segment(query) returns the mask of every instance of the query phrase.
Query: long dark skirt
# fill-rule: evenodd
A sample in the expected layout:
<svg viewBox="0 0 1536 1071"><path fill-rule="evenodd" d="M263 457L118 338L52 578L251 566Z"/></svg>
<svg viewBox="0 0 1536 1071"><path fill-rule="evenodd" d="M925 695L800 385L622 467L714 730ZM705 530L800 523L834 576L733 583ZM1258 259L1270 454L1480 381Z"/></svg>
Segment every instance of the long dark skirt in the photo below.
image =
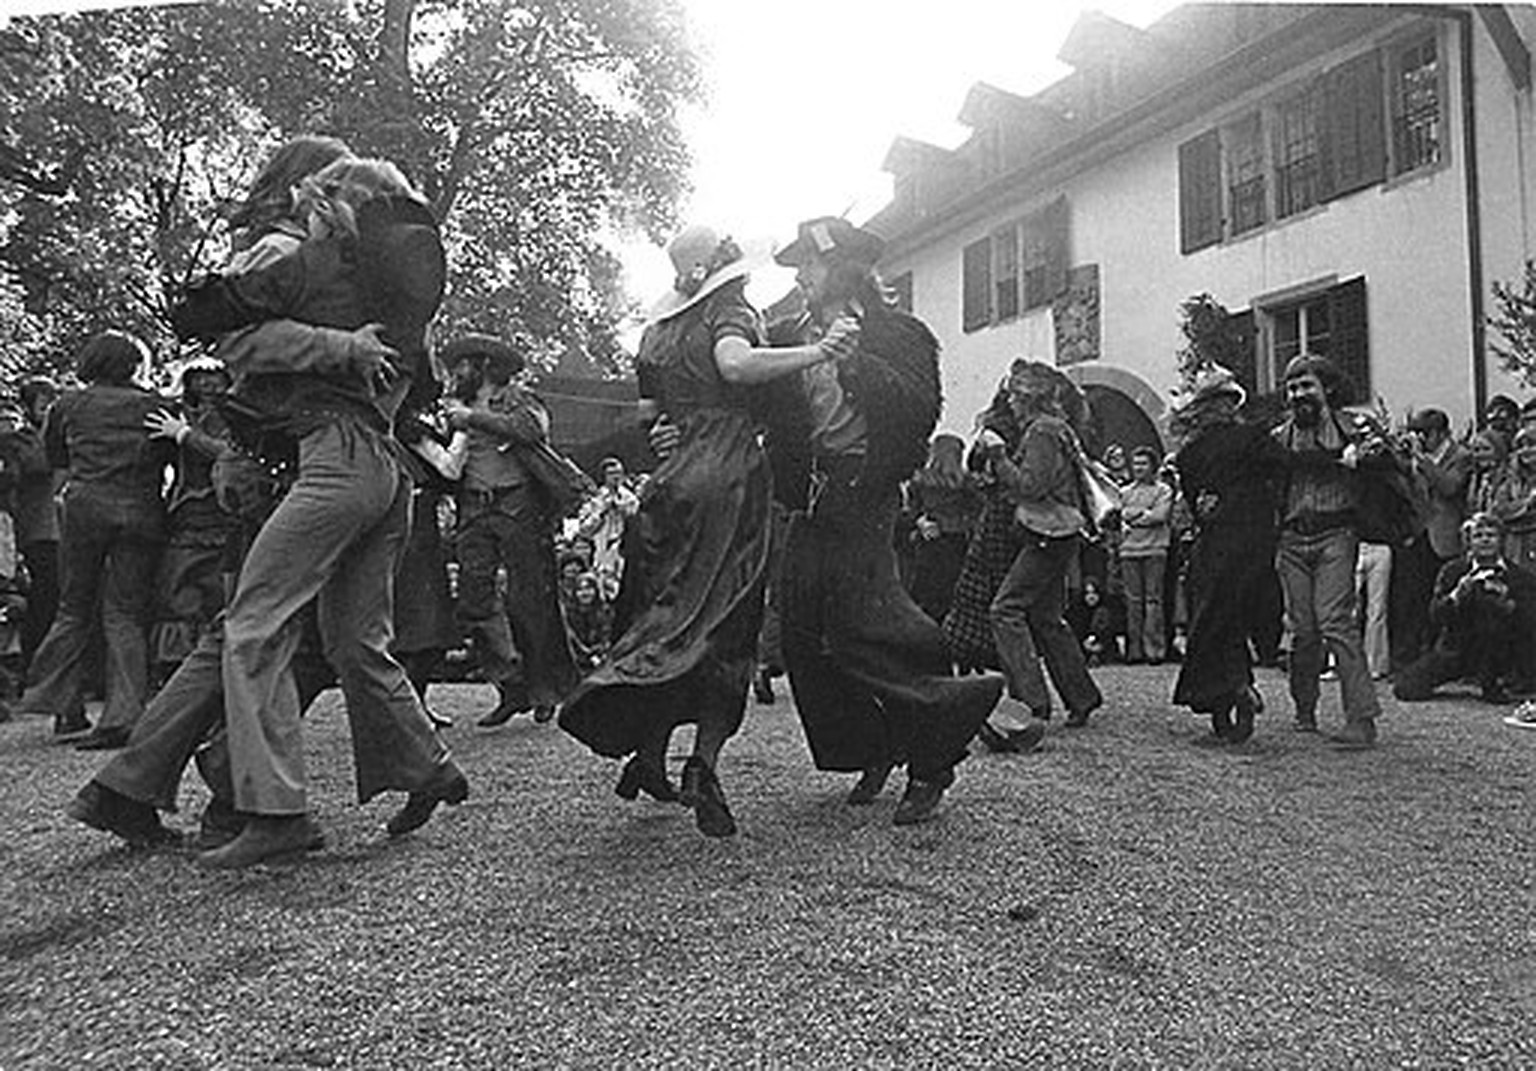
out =
<svg viewBox="0 0 1536 1071"><path fill-rule="evenodd" d="M796 514L792 520L782 581L784 650L790 683L815 764L825 770L856 771L881 763L908 764L914 776L928 780L963 757L967 744L1001 697L1001 677L954 678L942 630L917 606L900 582L891 533L898 506L896 493L872 496L834 478L828 482L809 513Z"/></svg>
<svg viewBox="0 0 1536 1071"><path fill-rule="evenodd" d="M684 723L707 722L733 734L741 724L762 619L769 548L770 471L755 432L744 413L712 409L691 416L684 441L647 482L639 510L626 529L624 548L626 565L615 610L616 639L605 662L587 676L566 701L560 717L560 726L601 755L617 757L632 753L657 734Z"/></svg>
<svg viewBox="0 0 1536 1071"><path fill-rule="evenodd" d="M1230 705L1232 698L1253 680L1248 639L1252 600L1258 597L1275 557L1274 535L1269 530L1241 527L1213 527L1201 532L1192 548L1186 584L1189 607L1189 624L1183 661L1172 700L1197 712L1211 713Z"/></svg>
<svg viewBox="0 0 1536 1071"><path fill-rule="evenodd" d="M960 573L953 587L950 608L941 622L950 658L962 667L999 667L989 608L998 588L1023 546L1024 532L1014 519L1013 505L998 489L988 489L980 520L969 541Z"/></svg>
<svg viewBox="0 0 1536 1071"><path fill-rule="evenodd" d="M462 637L449 587L447 556L438 517L438 506L446 493L435 488L421 487L414 491L410 532L395 577L394 616L395 637L392 651L399 654L446 650L457 646Z"/></svg>

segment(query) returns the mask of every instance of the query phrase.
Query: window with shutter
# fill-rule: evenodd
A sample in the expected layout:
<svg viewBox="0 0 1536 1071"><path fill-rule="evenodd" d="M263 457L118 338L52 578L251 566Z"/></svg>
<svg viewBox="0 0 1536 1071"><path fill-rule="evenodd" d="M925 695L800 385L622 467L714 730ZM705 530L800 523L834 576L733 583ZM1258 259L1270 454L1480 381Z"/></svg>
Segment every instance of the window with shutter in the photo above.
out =
<svg viewBox="0 0 1536 1071"><path fill-rule="evenodd" d="M1220 140L1218 131L1213 129L1181 144L1178 151L1179 182L1180 236L1181 253L1187 254L1219 242L1222 237L1220 160Z"/></svg>
<svg viewBox="0 0 1536 1071"><path fill-rule="evenodd" d="M1336 198L1382 181L1386 175L1385 123L1382 78L1379 52L1371 51L1328 73L1325 86L1323 122L1324 199Z"/></svg>
<svg viewBox="0 0 1536 1071"><path fill-rule="evenodd" d="M1012 224L995 232L992 237L993 257L993 308L995 320L1002 321L1017 317L1020 310L1020 271L1019 224Z"/></svg>
<svg viewBox="0 0 1536 1071"><path fill-rule="evenodd" d="M1393 174L1398 175L1437 163L1441 159L1444 134L1441 110L1443 95L1436 39L1432 32L1392 51L1392 128Z"/></svg>
<svg viewBox="0 0 1536 1071"><path fill-rule="evenodd" d="M1365 278L1361 276L1339 283L1327 292L1331 333L1329 353L1353 387L1353 402L1366 403L1372 399L1369 352L1369 337Z"/></svg>
<svg viewBox="0 0 1536 1071"><path fill-rule="evenodd" d="M992 244L990 236L964 247L962 258L962 329L966 332L975 331L991 323L991 290Z"/></svg>
<svg viewBox="0 0 1536 1071"><path fill-rule="evenodd" d="M1066 197L1060 197L1025 218L1022 230L1022 251L1023 303L1026 310L1042 307L1049 304L1066 291L1070 258L1069 212Z"/></svg>
<svg viewBox="0 0 1536 1071"><path fill-rule="evenodd" d="M1223 131L1223 148L1226 154L1226 169L1230 226L1231 234L1237 236L1263 225L1268 219L1268 194L1261 115L1257 110Z"/></svg>
<svg viewBox="0 0 1536 1071"><path fill-rule="evenodd" d="M1322 173L1321 142L1318 118L1320 94L1315 86L1309 86L1306 90L1280 103L1275 110L1274 143L1276 218L1282 219L1309 208L1320 201Z"/></svg>

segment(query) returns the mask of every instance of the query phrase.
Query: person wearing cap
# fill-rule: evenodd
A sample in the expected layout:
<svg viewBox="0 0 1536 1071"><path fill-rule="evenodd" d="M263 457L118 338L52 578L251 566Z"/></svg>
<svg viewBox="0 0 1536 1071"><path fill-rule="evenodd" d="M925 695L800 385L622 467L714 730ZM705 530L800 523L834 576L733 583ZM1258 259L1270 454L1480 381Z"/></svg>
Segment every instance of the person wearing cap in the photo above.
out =
<svg viewBox="0 0 1536 1071"><path fill-rule="evenodd" d="M1189 619L1185 650L1172 701L1209 716L1212 732L1199 743L1216 746L1238 744L1250 738L1263 703L1254 685L1248 636L1252 601L1273 568L1277 495L1287 462L1281 445L1261 426L1242 419L1245 390L1231 371L1213 364L1194 373L1171 407L1170 430L1178 444L1175 460L1181 494L1196 524L1186 583Z"/></svg>
<svg viewBox="0 0 1536 1071"><path fill-rule="evenodd" d="M1356 619L1356 575L1360 497L1357 467L1380 456L1379 445L1364 439L1336 410L1343 403L1344 381L1334 362L1322 355L1300 354L1287 364L1283 378L1289 417L1271 433L1286 451L1288 473L1281 505L1277 560L1293 642L1289 679L1297 731L1317 732L1316 714L1325 649L1332 657L1340 685L1345 725L1329 741L1341 749L1363 749L1375 746L1380 705L1368 668Z"/></svg>
<svg viewBox="0 0 1536 1071"><path fill-rule="evenodd" d="M525 449L549 443L550 417L543 401L517 381L526 366L522 355L496 337L473 334L451 340L439 354L452 379L451 397L443 404L450 428L467 432L457 499L458 617L473 639L483 669L497 683L499 704L478 722L483 727L501 726L517 712L532 709L536 720L545 723L577 678L559 607L554 538L557 520L529 465ZM498 594L497 571L506 572L506 595Z"/></svg>
<svg viewBox="0 0 1536 1071"><path fill-rule="evenodd" d="M667 442L664 459L642 491L639 509L628 525L623 576L615 609L614 640L604 661L577 686L560 709L559 725L600 755L628 759L614 791L633 800L639 793L692 808L699 831L710 837L731 836L738 830L718 773L720 750L742 724L763 613L772 479L752 406L754 388L845 357L855 330L852 321L837 325L817 342L786 348L764 348L759 315L744 295L748 273L767 259L767 247L743 246L705 225L686 228L667 247L676 276L672 287L653 307L636 356L642 422L664 420L665 435L653 428L653 442ZM683 767L680 790L666 776L667 745L676 726L696 723L693 752Z"/></svg>
<svg viewBox="0 0 1536 1071"><path fill-rule="evenodd" d="M1436 407L1416 410L1407 422L1408 464L1420 511L1420 524L1412 539L1394 550L1389 596L1391 606L1389 627L1392 662L1404 666L1418 659L1434 642L1434 631L1427 614L1436 578L1445 564L1462 556L1461 528L1465 518L1466 494L1474 463L1469 449L1454 439L1447 414Z"/></svg>
<svg viewBox="0 0 1536 1071"><path fill-rule="evenodd" d="M794 699L817 768L861 773L848 802L866 805L878 795L892 767L905 764L909 780L892 820L901 825L932 818L967 747L1001 696L1003 680L995 674L955 678L940 627L922 612L899 582L892 530L900 507L900 484L924 464L941 403L938 343L925 324L894 307L874 267L884 248L880 237L838 218L823 217L800 224L796 238L775 259L794 269L809 310L790 334L804 344L851 316L860 324L856 349L845 361L808 368L788 384L794 391L779 400L769 427L769 450L778 454L777 488L792 513L781 577L783 654Z"/></svg>

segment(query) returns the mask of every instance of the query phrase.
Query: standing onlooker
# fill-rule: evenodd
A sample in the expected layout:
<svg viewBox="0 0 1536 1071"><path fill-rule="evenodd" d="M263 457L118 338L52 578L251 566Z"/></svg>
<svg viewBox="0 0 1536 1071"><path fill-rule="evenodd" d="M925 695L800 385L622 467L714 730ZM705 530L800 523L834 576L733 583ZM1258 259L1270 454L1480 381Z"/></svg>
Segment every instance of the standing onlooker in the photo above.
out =
<svg viewBox="0 0 1536 1071"><path fill-rule="evenodd" d="M1386 678L1392 669L1392 649L1390 640L1389 615L1390 595L1393 585L1394 550L1391 544L1361 540L1358 551L1355 582L1361 609L1365 655L1371 678L1376 681Z"/></svg>
<svg viewBox="0 0 1536 1071"><path fill-rule="evenodd" d="M593 569L604 588L605 597L610 600L617 596L623 572L623 539L628 520L638 512L639 499L626 485L626 471L623 463L618 457L607 457L601 464L602 483L596 492L583 506L578 516L577 535L591 539L593 547Z"/></svg>
<svg viewBox="0 0 1536 1071"><path fill-rule="evenodd" d="M59 399L49 414L44 436L50 464L69 471L62 513L62 588L57 617L33 660L20 710L54 715L56 739L76 739L81 750L122 747L143 710L148 684L147 618L164 523L161 483L171 452L167 443L149 438L145 421L164 406L164 399L136 383L150 356L145 343L125 332L108 330L91 337L77 357L76 374L86 386ZM87 647L99 624L105 641L105 706L99 725L93 730L80 713Z"/></svg>
<svg viewBox="0 0 1536 1071"><path fill-rule="evenodd" d="M1343 382L1335 364L1326 357L1302 353L1285 368L1284 381L1290 417L1272 433L1288 453L1290 473L1281 512L1281 528L1277 562L1294 643L1290 666L1290 688L1298 730L1315 731L1325 646L1333 658L1341 688L1346 726L1331 741L1343 748L1367 748L1375 745L1380 704L1371 681L1356 620L1355 568L1358 548L1359 492L1354 470L1363 445L1336 413Z"/></svg>
<svg viewBox="0 0 1536 1071"><path fill-rule="evenodd" d="M1515 435L1513 450L1502 476L1496 483L1491 496L1492 511L1504 526L1504 556L1527 569L1536 569L1536 428L1523 428Z"/></svg>
<svg viewBox="0 0 1536 1071"><path fill-rule="evenodd" d="M1144 662L1160 664L1165 656L1164 579L1171 539L1172 488L1158 477L1159 458L1154 448L1145 445L1134 448L1131 461L1133 480L1122 488L1122 535L1118 554L1127 609L1126 640L1126 663L1133 664Z"/></svg>
<svg viewBox="0 0 1536 1071"><path fill-rule="evenodd" d="M1494 431L1503 436L1506 444L1512 441L1514 435L1519 429L1521 410L1515 401L1506 395L1498 394L1489 399L1485 407L1481 429Z"/></svg>
<svg viewBox="0 0 1536 1071"><path fill-rule="evenodd" d="M34 376L23 379L18 389L23 421L13 429L15 463L18 469L14 496L16 540L29 582L26 609L21 630L22 667L25 672L53 622L59 600L59 508L57 500L65 474L50 464L43 438L46 417L60 393L56 384L46 377Z"/></svg>
<svg viewBox="0 0 1536 1071"><path fill-rule="evenodd" d="M981 509L981 495L964 468L962 457L964 445L958 435L938 434L930 442L928 463L907 482L908 509L914 516L909 538L911 567L908 587L914 601L933 621L942 622L949 609L954 587L964 562L967 546Z"/></svg>
<svg viewBox="0 0 1536 1071"><path fill-rule="evenodd" d="M1473 466L1467 489L1466 510L1468 516L1480 512L1492 512L1494 492L1508 465L1510 442L1502 433L1490 428L1477 433L1470 441L1469 446L1473 461Z"/></svg>
<svg viewBox="0 0 1536 1071"><path fill-rule="evenodd" d="M1437 408L1419 409L1406 424L1411 474L1422 510L1420 520L1423 529L1394 553L1390 596L1393 609L1390 628L1393 661L1400 666L1416 661L1435 637L1427 614L1435 580L1445 563L1460 556L1466 492L1473 465L1471 453L1452 437L1448 416Z"/></svg>

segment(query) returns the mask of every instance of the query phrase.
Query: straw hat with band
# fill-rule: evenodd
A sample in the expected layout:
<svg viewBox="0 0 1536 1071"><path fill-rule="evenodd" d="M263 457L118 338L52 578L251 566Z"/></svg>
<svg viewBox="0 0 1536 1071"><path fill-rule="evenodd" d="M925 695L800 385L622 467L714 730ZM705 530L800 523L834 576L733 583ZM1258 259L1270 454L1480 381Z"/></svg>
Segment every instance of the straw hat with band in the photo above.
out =
<svg viewBox="0 0 1536 1071"><path fill-rule="evenodd" d="M752 241L740 244L728 236L722 237L712 228L700 224L685 229L668 244L667 251L675 272L674 285L650 309L647 319L652 323L666 320L692 307L729 282L744 277L754 270L771 262L772 244L762 241Z"/></svg>

